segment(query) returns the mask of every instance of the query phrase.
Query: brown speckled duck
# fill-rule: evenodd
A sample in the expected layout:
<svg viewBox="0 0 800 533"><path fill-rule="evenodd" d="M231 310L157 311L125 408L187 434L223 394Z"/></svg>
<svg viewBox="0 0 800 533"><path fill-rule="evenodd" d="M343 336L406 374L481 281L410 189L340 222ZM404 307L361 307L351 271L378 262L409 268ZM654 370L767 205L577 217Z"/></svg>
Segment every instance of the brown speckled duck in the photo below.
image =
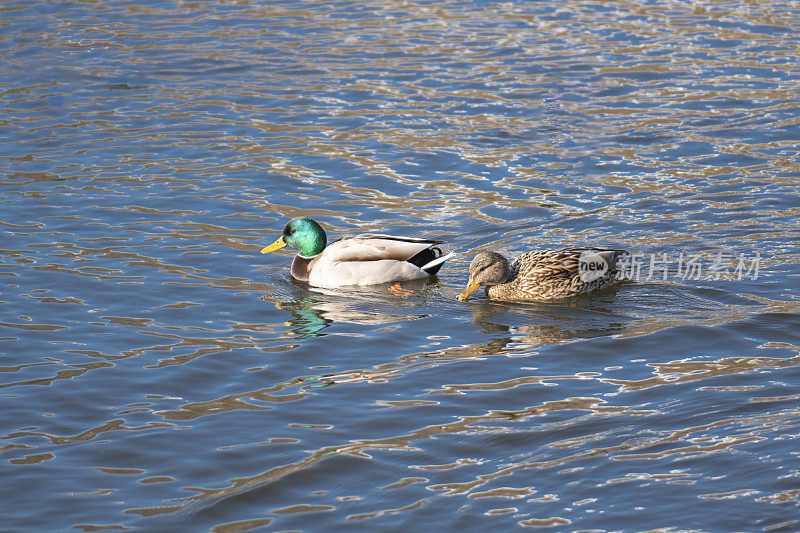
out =
<svg viewBox="0 0 800 533"><path fill-rule="evenodd" d="M504 256L495 252L479 252L470 264L468 284L458 298L463 301L467 299L479 286L485 286L488 297L495 300L528 301L544 301L565 298L582 294L605 287L617 282L618 276L617 264L619 259L628 254L623 250L592 248L571 248L567 249L534 251L523 254L510 264Z"/></svg>

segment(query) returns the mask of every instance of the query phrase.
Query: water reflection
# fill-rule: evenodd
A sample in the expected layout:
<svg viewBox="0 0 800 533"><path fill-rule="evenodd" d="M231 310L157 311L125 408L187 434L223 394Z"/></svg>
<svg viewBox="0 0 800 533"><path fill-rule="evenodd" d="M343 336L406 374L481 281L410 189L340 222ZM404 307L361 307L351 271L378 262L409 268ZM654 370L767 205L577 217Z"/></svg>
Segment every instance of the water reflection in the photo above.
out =
<svg viewBox="0 0 800 533"><path fill-rule="evenodd" d="M621 312L626 310L624 299L617 299L619 287L613 287L593 294L549 302L534 303L528 302L498 302L485 299L468 302L473 322L487 333L508 332L514 342L535 345L552 344L572 339L579 339L620 333L625 330L626 324L636 319Z"/></svg>
<svg viewBox="0 0 800 533"><path fill-rule="evenodd" d="M551 412L591 410L601 401L595 398L569 398L564 400L531 407L516 412L492 412L484 415L463 417L454 422L421 428L408 434L381 439L359 439L345 445L327 447L314 451L304 459L298 462L281 466L252 477L232 480L230 486L219 489L195 489L199 494L184 499L180 505L148 509L129 509L125 512L147 515L176 512L187 507L193 512L206 511L226 501L243 497L253 490L280 490L272 485L291 475L304 470L317 468L320 463L338 456L372 457L368 452L380 450L398 450L411 449L418 441L471 431L488 431L501 433L513 433L514 429L497 424L511 420L517 421ZM476 482L453 485L428 485L430 490L447 490L447 494L462 493L487 482L491 477ZM519 468L525 468L536 464L522 463L495 474L499 476L505 475ZM420 470L444 470L446 465L416 465ZM370 517L366 515L352 518L366 518Z"/></svg>
<svg viewBox="0 0 800 533"><path fill-rule="evenodd" d="M177 4L16 2L3 5L0 102L7 139L0 152L0 370L3 407L0 453L4 470L4 522L9 529L279 530L392 529L400 522L467 531L550 525L585 530L797 530L798 268L798 7L791 2L741 3L412 2L214 2ZM629 284L593 297L538 306L453 300L466 278L467 262L454 259L431 284L421 283L405 298L384 290L322 291L289 282L285 258L258 256L266 235L300 214L322 219L337 233L376 232L443 237L463 258L490 246L510 253L567 245L605 245L666 254L759 251L764 258L763 278L722 283L693 280Z"/></svg>
<svg viewBox="0 0 800 533"><path fill-rule="evenodd" d="M421 303L425 302L437 292L438 286L437 279L404 282L401 291L396 293L390 290L390 284L352 288L326 289L312 286L291 279L292 286L287 288L285 282L281 288L263 293L261 299L272 304L277 308L289 312L292 318L286 323L292 327L292 333L302 338L319 335L323 329L336 322L372 325L396 323L424 318L427 314L415 313L401 313L401 311L419 309Z"/></svg>

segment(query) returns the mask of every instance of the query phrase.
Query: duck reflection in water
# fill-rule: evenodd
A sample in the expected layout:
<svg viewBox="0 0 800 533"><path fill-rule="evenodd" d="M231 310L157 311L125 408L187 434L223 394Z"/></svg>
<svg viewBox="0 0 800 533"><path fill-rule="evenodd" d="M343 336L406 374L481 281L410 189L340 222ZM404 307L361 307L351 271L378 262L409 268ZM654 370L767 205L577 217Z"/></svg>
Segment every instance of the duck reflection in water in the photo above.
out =
<svg viewBox="0 0 800 533"><path fill-rule="evenodd" d="M412 289L413 299L409 299L408 294L399 295L384 284L366 287L329 289L314 287L292 279L293 294L289 295L262 294L262 299L272 303L277 307L291 313L292 318L286 323L294 328L290 333L301 338L322 335L321 331L333 323L348 323L368 325L378 325L402 322L419 319L429 315L420 312L404 313L404 309L420 309L419 303L420 299L424 300L431 289L437 285L434 281L420 280L404 284Z"/></svg>
<svg viewBox="0 0 800 533"><path fill-rule="evenodd" d="M470 307L474 323L487 333L505 335L510 343L507 352L520 352L519 355L525 355L532 348L574 340L615 335L627 331L636 320L634 317L617 313L619 284L604 290L560 300L544 302L510 302L490 300L477 300Z"/></svg>

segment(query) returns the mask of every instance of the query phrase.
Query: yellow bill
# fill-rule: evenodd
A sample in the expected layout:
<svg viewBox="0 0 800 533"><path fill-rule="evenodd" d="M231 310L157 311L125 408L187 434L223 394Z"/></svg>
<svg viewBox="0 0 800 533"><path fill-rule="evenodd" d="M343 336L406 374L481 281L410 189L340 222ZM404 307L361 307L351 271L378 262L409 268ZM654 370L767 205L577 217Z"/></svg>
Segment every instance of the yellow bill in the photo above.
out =
<svg viewBox="0 0 800 533"><path fill-rule="evenodd" d="M275 242L261 250L261 254L276 251L288 245L284 240L282 235Z"/></svg>
<svg viewBox="0 0 800 533"><path fill-rule="evenodd" d="M459 294L458 299L464 302L480 285L474 281L470 277L470 279L465 289Z"/></svg>

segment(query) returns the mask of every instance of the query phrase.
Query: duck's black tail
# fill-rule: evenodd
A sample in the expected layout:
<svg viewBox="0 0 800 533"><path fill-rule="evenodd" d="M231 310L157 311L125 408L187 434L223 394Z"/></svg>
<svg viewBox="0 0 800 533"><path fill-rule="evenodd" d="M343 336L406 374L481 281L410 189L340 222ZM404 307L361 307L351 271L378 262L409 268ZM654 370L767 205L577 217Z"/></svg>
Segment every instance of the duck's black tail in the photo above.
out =
<svg viewBox="0 0 800 533"><path fill-rule="evenodd" d="M435 275L440 269L444 262L454 254L443 255L442 250L437 247L430 247L419 252L408 260L407 261L419 267L431 275Z"/></svg>

